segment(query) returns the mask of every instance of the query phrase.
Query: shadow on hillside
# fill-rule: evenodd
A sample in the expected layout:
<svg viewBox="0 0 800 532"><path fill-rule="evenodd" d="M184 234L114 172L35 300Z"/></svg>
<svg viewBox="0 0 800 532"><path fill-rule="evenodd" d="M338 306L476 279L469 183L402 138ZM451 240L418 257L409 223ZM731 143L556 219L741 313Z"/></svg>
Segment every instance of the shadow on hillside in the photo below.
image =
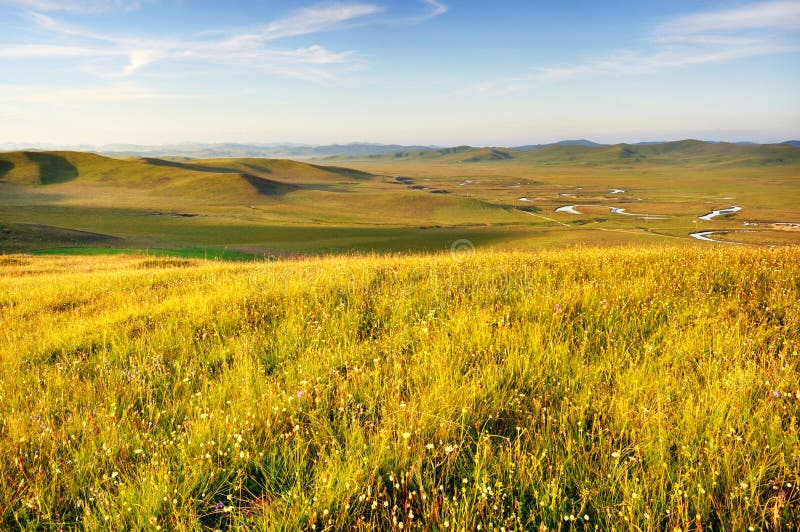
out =
<svg viewBox="0 0 800 532"><path fill-rule="evenodd" d="M353 169L335 166L327 166L312 164L309 163L309 165L320 170L327 171L348 177L358 179L369 179L374 177L374 175L369 173Z"/></svg>
<svg viewBox="0 0 800 532"><path fill-rule="evenodd" d="M240 174L243 179L247 182L261 195L276 196L281 196L293 191L301 189L301 187L294 185L271 180L248 174Z"/></svg>
<svg viewBox="0 0 800 532"><path fill-rule="evenodd" d="M28 252L39 249L43 249L56 247L91 246L105 247L122 245L123 239L110 235L47 225L28 223L11 223L0 226L0 253L7 253Z"/></svg>
<svg viewBox="0 0 800 532"><path fill-rule="evenodd" d="M214 167L168 160L155 158L145 157L141 159L154 166L168 167L194 171L214 173L239 173L239 170L221 167Z"/></svg>
<svg viewBox="0 0 800 532"><path fill-rule="evenodd" d="M331 192L346 192L336 185L314 184L305 183L299 184L293 184L267 178L248 173L243 173L241 168L235 168L208 166L154 158L142 158L145 162L155 166L221 174L237 174L254 188L260 195L275 196L281 196L291 192L303 189ZM309 165L315 168L354 178L360 178L364 176L373 176L363 172L336 167ZM242 165L255 173L274 174L273 170L263 165L249 164Z"/></svg>
<svg viewBox="0 0 800 532"><path fill-rule="evenodd" d="M4 177L7 174L15 167L14 163L4 160L0 160L0 178Z"/></svg>
<svg viewBox="0 0 800 532"><path fill-rule="evenodd" d="M39 179L40 183L45 185L63 183L71 181L78 177L78 172L77 168L63 157L49 153L25 152L26 157L39 165Z"/></svg>

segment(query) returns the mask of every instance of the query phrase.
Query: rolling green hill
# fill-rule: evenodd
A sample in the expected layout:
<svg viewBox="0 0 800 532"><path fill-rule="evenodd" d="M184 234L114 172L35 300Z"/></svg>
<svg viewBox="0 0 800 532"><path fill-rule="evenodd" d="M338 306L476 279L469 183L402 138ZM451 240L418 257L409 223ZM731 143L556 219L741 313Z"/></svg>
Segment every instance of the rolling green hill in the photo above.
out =
<svg viewBox="0 0 800 532"><path fill-rule="evenodd" d="M535 164L580 165L652 164L701 164L734 166L789 165L800 164L800 148L786 144L760 145L745 145L729 143L712 143L695 140L679 141L645 145L633 145L625 144L592 146L559 144L521 151L501 148L483 148L461 147L448 149L417 151L406 150L382 155L368 157L374 160L422 160L451 163L508 160L522 161ZM336 157L329 160L353 160L359 157Z"/></svg>
<svg viewBox="0 0 800 532"><path fill-rule="evenodd" d="M520 224L528 219L525 213L493 202L404 185L388 177L341 167L272 159L169 160L152 158L115 159L89 153L71 152L9 152L0 155L0 251L21 251L51 247L63 248L66 243L125 246L133 248L231 246L256 252L405 249L445 246L452 239L438 229L453 227ZM94 239L61 237L64 229L97 235ZM514 232L506 231L493 237L502 240Z"/></svg>
<svg viewBox="0 0 800 532"><path fill-rule="evenodd" d="M150 158L115 159L93 154L78 152L11 152L0 155L0 182L24 186L44 186L71 183L84 186L99 186L145 190L152 195L207 197L228 200L254 198L259 195L281 194L296 190L304 184L335 183L348 179L367 179L372 176L365 173L292 161L264 159L208 160L201 163L184 163Z"/></svg>

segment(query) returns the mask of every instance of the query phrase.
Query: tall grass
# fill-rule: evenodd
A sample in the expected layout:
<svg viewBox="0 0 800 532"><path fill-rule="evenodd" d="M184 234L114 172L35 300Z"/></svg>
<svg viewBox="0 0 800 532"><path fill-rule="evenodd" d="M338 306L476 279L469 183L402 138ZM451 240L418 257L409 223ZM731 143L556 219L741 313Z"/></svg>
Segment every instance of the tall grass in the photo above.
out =
<svg viewBox="0 0 800 532"><path fill-rule="evenodd" d="M479 253L471 256L363 257L243 264L137 257L0 257L0 528L57 528L197 530L202 529L572 529L791 530L800 527L798 416L800 409L800 249L726 249L703 250L675 248L581 250L527 254Z"/></svg>

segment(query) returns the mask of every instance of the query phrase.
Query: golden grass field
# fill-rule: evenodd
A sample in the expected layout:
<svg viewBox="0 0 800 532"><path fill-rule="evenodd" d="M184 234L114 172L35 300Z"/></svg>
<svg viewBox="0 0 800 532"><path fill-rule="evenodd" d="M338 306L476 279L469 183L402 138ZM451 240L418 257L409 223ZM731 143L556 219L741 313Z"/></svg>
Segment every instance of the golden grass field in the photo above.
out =
<svg viewBox="0 0 800 532"><path fill-rule="evenodd" d="M711 245L704 247L581 248L523 253L489 252L394 256L370 255L242 263L134 256L83 257L3 255L0 263L0 528L38 530L388 529L437 530L797 530L800 526L800 357L800 247L763 248Z"/></svg>

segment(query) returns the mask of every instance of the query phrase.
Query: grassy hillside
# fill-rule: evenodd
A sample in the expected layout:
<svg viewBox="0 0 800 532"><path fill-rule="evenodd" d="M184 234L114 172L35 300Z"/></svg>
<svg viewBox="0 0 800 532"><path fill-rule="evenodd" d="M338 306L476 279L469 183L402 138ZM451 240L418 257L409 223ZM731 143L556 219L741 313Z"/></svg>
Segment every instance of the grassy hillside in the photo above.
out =
<svg viewBox="0 0 800 532"><path fill-rule="evenodd" d="M503 205L403 186L391 178L340 167L270 159L218 159L182 161L142 158L116 160L88 153L65 152L15 152L0 154L0 251L11 252L64 246L63 238L46 242L46 236L69 230L99 234L109 242L122 239L129 248L230 246L259 253L332 250L431 249L453 240L452 235L421 228L470 225L481 230L488 224L522 223L528 216ZM33 239L31 227L43 228ZM412 239L407 234L398 241L398 233L416 233ZM513 232L497 236L500 241L509 237Z"/></svg>
<svg viewBox="0 0 800 532"><path fill-rule="evenodd" d="M203 250L214 256L225 256L225 248L241 253L283 255L301 253L443 250L457 238L471 238L486 248L526 250L555 246L682 242L687 245L712 245L694 240L689 234L710 231L720 239L756 245L782 245L800 242L800 232L777 224L800 223L800 148L789 146L745 146L684 141L646 146L551 146L522 152L496 148L461 147L334 161L335 166L271 159L219 159L193 160L140 158L116 159L76 152L14 152L0 155L0 252L39 251L69 247L105 247L117 249ZM737 206L742 210L709 220L699 218L712 211ZM60 238L67 230L92 237Z"/></svg>
<svg viewBox="0 0 800 532"><path fill-rule="evenodd" d="M654 248L540 253L373 257L243 264L146 257L36 258L21 255L0 257L0 474L0 527L10 529L140 529L187 530L250 527L261 529L470 529L661 529L794 530L800 527L800 426L800 248L768 249L719 249Z"/></svg>
<svg viewBox="0 0 800 532"><path fill-rule="evenodd" d="M364 157L335 157L330 160L370 159L375 160L420 160L456 163L465 162L480 162L490 160L514 160L537 164L580 165L657 164L683 165L688 164L729 165L733 166L742 165L756 166L765 165L800 165L800 148L786 144L762 145L744 145L729 143L712 143L695 140L684 140L648 145L630 145L626 144L589 146L583 145L555 144L528 150L519 150L500 148L480 148L464 147L435 150L405 150L387 154Z"/></svg>
<svg viewBox="0 0 800 532"><path fill-rule="evenodd" d="M259 196L284 194L296 190L304 184L335 183L350 179L372 177L362 172L348 171L335 167L325 167L292 161L264 159L210 160L197 163L182 163L152 158L130 159L113 159L89 153L75 152L12 152L0 155L1 164L7 169L0 175L0 181L14 185L54 185L72 183L79 186L124 188L153 196L181 197L187 199L214 200L220 202L257 201Z"/></svg>

